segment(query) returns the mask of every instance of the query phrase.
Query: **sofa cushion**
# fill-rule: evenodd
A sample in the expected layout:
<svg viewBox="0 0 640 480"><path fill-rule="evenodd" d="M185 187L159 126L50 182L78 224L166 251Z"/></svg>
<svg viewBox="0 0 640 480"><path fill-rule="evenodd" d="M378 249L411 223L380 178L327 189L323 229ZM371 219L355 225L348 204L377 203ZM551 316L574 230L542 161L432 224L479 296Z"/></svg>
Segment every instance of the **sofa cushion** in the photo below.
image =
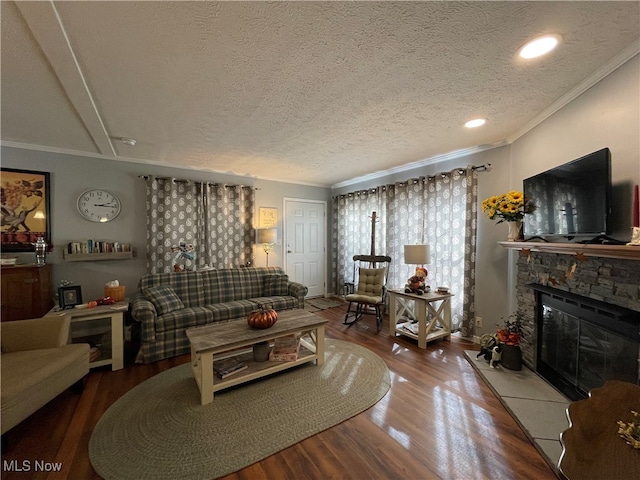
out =
<svg viewBox="0 0 640 480"><path fill-rule="evenodd" d="M155 322L155 332L161 333L176 330L183 330L187 328L211 323L214 319L211 311L204 307L185 307L185 308L177 310L158 316Z"/></svg>
<svg viewBox="0 0 640 480"><path fill-rule="evenodd" d="M184 304L171 286L167 285L157 285L157 286L146 288L143 293L153 304L159 316L178 310L186 308Z"/></svg>
<svg viewBox="0 0 640 480"><path fill-rule="evenodd" d="M269 274L264 276L264 283L263 294L265 297L274 296L283 296L288 294L288 275L284 274Z"/></svg>
<svg viewBox="0 0 640 480"><path fill-rule="evenodd" d="M207 305L206 308L212 312L214 321L244 318L253 311L258 309L258 305L250 300L238 300L236 301L226 302Z"/></svg>
<svg viewBox="0 0 640 480"><path fill-rule="evenodd" d="M272 308L278 311L285 310L294 309L298 307L298 299L292 296L287 295L281 296L259 297L250 299L256 306L256 310L262 306L265 308Z"/></svg>
<svg viewBox="0 0 640 480"><path fill-rule="evenodd" d="M186 307L192 307L204 305L203 296L203 277L201 272L197 272L187 271L188 272L173 273L146 274L140 279L139 286L139 291L143 292L152 287L163 285L170 286L183 302Z"/></svg>
<svg viewBox="0 0 640 480"><path fill-rule="evenodd" d="M264 276L272 274L285 274L281 267L252 267L250 268L237 268L221 269L201 272L203 283L203 301L197 305L208 305L236 301L261 296L263 295L264 287Z"/></svg>

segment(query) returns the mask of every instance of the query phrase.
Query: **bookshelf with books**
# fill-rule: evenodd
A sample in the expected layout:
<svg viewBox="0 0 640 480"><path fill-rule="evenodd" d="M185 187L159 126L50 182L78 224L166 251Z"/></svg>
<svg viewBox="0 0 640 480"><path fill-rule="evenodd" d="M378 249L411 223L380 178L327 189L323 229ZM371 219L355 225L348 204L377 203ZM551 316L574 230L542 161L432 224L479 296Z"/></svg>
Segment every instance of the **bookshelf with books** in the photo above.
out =
<svg viewBox="0 0 640 480"><path fill-rule="evenodd" d="M131 259L134 255L133 249L129 243L100 241L91 239L89 240L69 242L63 249L63 258L67 261L90 261L113 260L122 260Z"/></svg>

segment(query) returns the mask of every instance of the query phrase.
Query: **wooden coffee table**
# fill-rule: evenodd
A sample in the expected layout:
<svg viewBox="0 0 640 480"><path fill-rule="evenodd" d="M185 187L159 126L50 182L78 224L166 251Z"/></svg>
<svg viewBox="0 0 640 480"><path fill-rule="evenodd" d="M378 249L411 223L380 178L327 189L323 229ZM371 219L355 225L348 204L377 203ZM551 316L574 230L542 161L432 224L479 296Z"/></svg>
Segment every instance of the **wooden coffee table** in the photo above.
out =
<svg viewBox="0 0 640 480"><path fill-rule="evenodd" d="M631 410L640 411L640 386L631 383L612 380L599 387L591 390L588 398L571 403L566 411L570 427L561 434L563 450L559 463L560 477L570 480L593 479L640 479L640 451L627 444L618 434L618 421L628 422L632 420Z"/></svg>
<svg viewBox="0 0 640 480"><path fill-rule="evenodd" d="M214 392L294 367L304 363L315 361L317 366L324 364L324 327L328 320L301 309L278 312L277 323L268 329L254 329L248 326L245 318L187 329L186 333L191 345L191 362L193 374L200 391L202 405L213 402ZM276 361L254 362L251 347L256 343L273 340L296 333L301 336L300 352L296 361ZM216 376L213 367L213 361L231 356L236 356L248 365L247 369L223 379Z"/></svg>

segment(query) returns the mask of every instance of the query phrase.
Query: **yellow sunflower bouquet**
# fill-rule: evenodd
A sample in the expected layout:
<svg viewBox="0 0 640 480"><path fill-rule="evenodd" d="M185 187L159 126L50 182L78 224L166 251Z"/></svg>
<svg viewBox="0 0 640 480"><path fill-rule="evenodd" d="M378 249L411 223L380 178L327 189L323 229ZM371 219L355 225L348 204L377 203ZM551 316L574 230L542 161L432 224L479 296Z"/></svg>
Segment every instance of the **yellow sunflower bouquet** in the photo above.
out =
<svg viewBox="0 0 640 480"><path fill-rule="evenodd" d="M506 222L521 221L526 213L531 213L533 210L531 205L526 201L523 192L512 190L507 193L490 197L484 200L481 206L484 213L492 220L498 218L498 223Z"/></svg>

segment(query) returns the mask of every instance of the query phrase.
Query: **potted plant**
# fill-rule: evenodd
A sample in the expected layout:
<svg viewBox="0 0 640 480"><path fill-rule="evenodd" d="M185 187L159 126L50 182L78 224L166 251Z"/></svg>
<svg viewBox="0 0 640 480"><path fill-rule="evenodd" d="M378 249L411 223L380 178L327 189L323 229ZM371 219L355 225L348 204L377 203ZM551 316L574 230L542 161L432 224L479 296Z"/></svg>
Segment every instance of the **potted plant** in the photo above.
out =
<svg viewBox="0 0 640 480"><path fill-rule="evenodd" d="M522 353L520 347L520 340L524 337L521 312L516 312L508 317L498 329L496 333L496 338L502 350L501 359L501 365L506 368L513 370L520 370L522 367Z"/></svg>

